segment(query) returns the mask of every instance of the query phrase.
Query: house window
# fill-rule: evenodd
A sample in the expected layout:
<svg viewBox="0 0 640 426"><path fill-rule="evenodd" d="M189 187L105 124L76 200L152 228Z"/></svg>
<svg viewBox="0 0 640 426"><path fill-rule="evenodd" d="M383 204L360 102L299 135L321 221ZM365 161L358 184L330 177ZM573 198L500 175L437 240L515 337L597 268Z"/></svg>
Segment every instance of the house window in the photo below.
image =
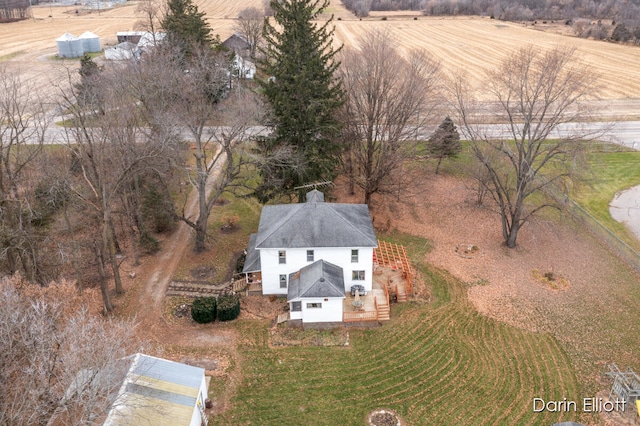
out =
<svg viewBox="0 0 640 426"><path fill-rule="evenodd" d="M279 264L286 264L286 251L283 250L278 252Z"/></svg>
<svg viewBox="0 0 640 426"><path fill-rule="evenodd" d="M302 310L301 305L301 301L296 301L291 303L291 311L294 312L299 312Z"/></svg>
<svg viewBox="0 0 640 426"><path fill-rule="evenodd" d="M307 309L321 309L322 307L322 303L307 303Z"/></svg>
<svg viewBox="0 0 640 426"><path fill-rule="evenodd" d="M282 274L278 277L280 277L279 282L280 280L280 288L287 288L287 276L284 274Z"/></svg>
<svg viewBox="0 0 640 426"><path fill-rule="evenodd" d="M358 263L358 254L359 254L357 249L353 249L352 251L351 249L351 263Z"/></svg>
<svg viewBox="0 0 640 426"><path fill-rule="evenodd" d="M307 261L309 262L313 262L314 260L314 250L307 250Z"/></svg>
<svg viewBox="0 0 640 426"><path fill-rule="evenodd" d="M361 281L365 280L365 271L363 270L356 270L352 271L352 280L357 281Z"/></svg>

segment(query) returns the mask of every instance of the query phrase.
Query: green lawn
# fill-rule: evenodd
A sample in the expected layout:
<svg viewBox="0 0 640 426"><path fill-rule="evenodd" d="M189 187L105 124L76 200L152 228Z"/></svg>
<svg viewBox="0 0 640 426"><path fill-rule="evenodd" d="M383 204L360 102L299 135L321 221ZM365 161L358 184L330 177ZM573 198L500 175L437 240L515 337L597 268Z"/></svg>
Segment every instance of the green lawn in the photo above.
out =
<svg viewBox="0 0 640 426"><path fill-rule="evenodd" d="M617 192L640 184L640 151L610 152L596 151L589 154L588 160L590 168L588 183L577 188L572 195L574 199L602 223L624 240L638 248L638 243L625 226L614 220L609 213L609 204Z"/></svg>
<svg viewBox="0 0 640 426"><path fill-rule="evenodd" d="M257 201L251 198L237 197L231 194L222 196L223 205L215 206L210 215L207 244L209 248L206 252L196 255L190 250L186 251L185 256L174 274L174 279L192 279L189 272L194 268L199 266L214 267L215 273L209 280L214 284L219 284L229 279L231 273L235 266L235 260L242 251L247 248L250 234L257 231L260 212L261 207ZM225 222L225 218L233 216L238 219L237 224L230 231L220 231Z"/></svg>
<svg viewBox="0 0 640 426"><path fill-rule="evenodd" d="M401 233L391 233L380 237L406 246L412 261L428 284L431 294L430 303L412 302L392 306L392 320L381 327L369 330L349 329L350 347L300 347L272 348L268 345L270 324L266 321L242 320L228 325L237 329L239 361L228 370L229 375L215 378L210 387L210 398L228 408L211 419L213 424L298 424L363 425L367 413L377 408L389 408L398 412L408 424L475 425L551 424L555 422L572 420L590 424L599 422L599 418L577 413L533 413L533 398L578 401L604 388L597 378L604 363L616 362L623 368L636 363L637 335L637 308L640 304L635 276L620 264L612 282L598 283L606 294L600 301L576 295L575 305L583 307L584 315L566 317L566 312L556 309L540 310L540 315L558 327L550 327L551 333L530 333L480 315L466 299L466 285L446 273L420 263L430 248L430 242L423 238ZM575 188L574 197L597 218L620 234L626 233L624 227L611 219L608 212L608 203L617 191L640 183L640 152L593 152L589 155L591 184ZM229 263L232 251L243 249L249 232L256 231L259 207L254 201L234 198L232 203L219 208L211 221L214 257L217 269ZM222 217L230 213L240 216L241 229L233 235L219 235L216 231L222 223ZM459 171L469 160L467 152L447 164L450 169Z"/></svg>
<svg viewBox="0 0 640 426"><path fill-rule="evenodd" d="M271 349L268 345L268 322L238 321L235 326L242 337L238 350L242 359L238 367L241 381L236 388L228 410L212 419L214 424L267 424L362 425L369 411L378 408L389 408L397 411L409 425L494 425L533 424L548 425L557 421L578 420L577 414L533 413L532 406L533 397L580 400L582 393L572 365L558 342L550 334L533 334L503 324L478 314L466 299L465 286L445 273L423 267L422 272L427 278L433 296L430 304L414 302L392 306L392 321L379 328L368 330L350 329L350 347L294 347ZM212 381L211 395L227 399L228 384Z"/></svg>

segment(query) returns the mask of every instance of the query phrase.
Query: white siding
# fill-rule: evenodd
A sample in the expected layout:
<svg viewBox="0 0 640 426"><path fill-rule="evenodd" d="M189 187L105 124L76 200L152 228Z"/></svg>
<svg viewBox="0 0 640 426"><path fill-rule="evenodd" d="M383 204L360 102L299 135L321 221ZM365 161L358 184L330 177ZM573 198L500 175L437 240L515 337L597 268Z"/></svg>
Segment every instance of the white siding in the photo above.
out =
<svg viewBox="0 0 640 426"><path fill-rule="evenodd" d="M302 313L302 311L294 312L295 311L290 311L290 319L293 320L298 320L303 318Z"/></svg>
<svg viewBox="0 0 640 426"><path fill-rule="evenodd" d="M279 277L282 273L288 275L297 271L313 262L307 261L307 250L314 250L314 262L321 259L343 268L345 292L350 290L352 284L362 284L367 292L372 290L373 252L373 248L351 247L341 248L307 248L285 249L260 249L260 256L262 275L263 294L268 295L272 294L287 295L287 288L281 289ZM352 274L353 270L365 270L365 281L352 281ZM279 264L278 251L286 250L286 264ZM351 263L351 249L359 250L357 263Z"/></svg>
<svg viewBox="0 0 640 426"><path fill-rule="evenodd" d="M206 383L206 379L203 373L198 396L196 402L190 424L190 426L201 426L204 419L205 425L207 421L206 417L201 416L204 412L205 406L205 401L207 398L208 393Z"/></svg>
<svg viewBox="0 0 640 426"><path fill-rule="evenodd" d="M303 323L330 322L342 322L343 318L342 308L343 308L343 298L328 298L324 299L320 298L301 298L302 304L302 315L301 315ZM321 304L321 308L308 308L308 304Z"/></svg>

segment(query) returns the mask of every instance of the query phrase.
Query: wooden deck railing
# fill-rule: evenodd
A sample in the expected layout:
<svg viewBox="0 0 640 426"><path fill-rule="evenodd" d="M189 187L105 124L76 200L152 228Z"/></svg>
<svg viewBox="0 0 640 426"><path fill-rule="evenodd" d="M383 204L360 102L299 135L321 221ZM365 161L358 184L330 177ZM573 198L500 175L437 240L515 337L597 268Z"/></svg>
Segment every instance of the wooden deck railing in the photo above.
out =
<svg viewBox="0 0 640 426"><path fill-rule="evenodd" d="M349 312L347 311L343 312L343 322L349 322L372 321L377 321L377 310L375 311L357 311Z"/></svg>
<svg viewBox="0 0 640 426"><path fill-rule="evenodd" d="M408 294L411 295L413 295L413 287L412 282L411 273L403 272L403 278L405 278L407 285Z"/></svg>
<svg viewBox="0 0 640 426"><path fill-rule="evenodd" d="M386 303L387 305L391 304L389 302L390 298L389 293L387 286L388 285L384 285L382 286L385 294L386 299Z"/></svg>
<svg viewBox="0 0 640 426"><path fill-rule="evenodd" d="M277 319L277 324L282 324L280 323L286 322L290 320L290 313L288 312L282 314L278 314Z"/></svg>
<svg viewBox="0 0 640 426"><path fill-rule="evenodd" d="M374 304L376 315L376 320L380 319L377 317L379 316L378 313L378 309L377 296L374 296Z"/></svg>

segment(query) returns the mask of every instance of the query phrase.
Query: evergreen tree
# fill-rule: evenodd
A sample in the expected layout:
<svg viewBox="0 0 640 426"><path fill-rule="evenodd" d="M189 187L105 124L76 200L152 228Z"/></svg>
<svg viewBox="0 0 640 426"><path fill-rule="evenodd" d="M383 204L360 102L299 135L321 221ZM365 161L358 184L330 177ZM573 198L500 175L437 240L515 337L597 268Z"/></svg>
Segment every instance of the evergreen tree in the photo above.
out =
<svg viewBox="0 0 640 426"><path fill-rule="evenodd" d="M169 0L167 4L167 11L161 24L162 28L166 31L167 37L170 44L180 47L189 55L193 46L207 46L212 44L215 40L211 33L212 31L209 25L206 21L204 12L199 12L198 7L190 0Z"/></svg>
<svg viewBox="0 0 640 426"><path fill-rule="evenodd" d="M447 116L443 121L439 127L429 139L428 144L428 153L439 160L438 161L435 174L438 174L441 161L445 158L455 158L463 148L460 141L460 136L453 121Z"/></svg>
<svg viewBox="0 0 640 426"><path fill-rule="evenodd" d="M340 148L337 138L341 125L336 113L343 102L343 92L340 82L333 76L339 64L334 58L337 52L332 47L331 19L321 25L312 22L329 5L329 0L272 0L271 4L275 22L265 21L264 30L265 47L261 49L264 57L259 65L267 79L260 82L270 109L269 124L273 131L270 136L258 139L258 151L266 158L278 157L278 153L287 152L289 156L287 161L265 161L261 169L262 183L255 192L262 202L282 194L291 194L296 186L310 182L335 178Z"/></svg>
<svg viewBox="0 0 640 426"><path fill-rule="evenodd" d="M78 71L81 78L79 83L75 85L77 99L80 106L87 106L92 105L99 110L103 115L102 104L103 93L99 90L99 81L102 68L98 66L88 54L84 54L80 60L80 67Z"/></svg>
<svg viewBox="0 0 640 426"><path fill-rule="evenodd" d="M100 69L96 63L93 60L90 55L84 54L80 59L80 66L79 73L83 79L88 78L98 73Z"/></svg>

